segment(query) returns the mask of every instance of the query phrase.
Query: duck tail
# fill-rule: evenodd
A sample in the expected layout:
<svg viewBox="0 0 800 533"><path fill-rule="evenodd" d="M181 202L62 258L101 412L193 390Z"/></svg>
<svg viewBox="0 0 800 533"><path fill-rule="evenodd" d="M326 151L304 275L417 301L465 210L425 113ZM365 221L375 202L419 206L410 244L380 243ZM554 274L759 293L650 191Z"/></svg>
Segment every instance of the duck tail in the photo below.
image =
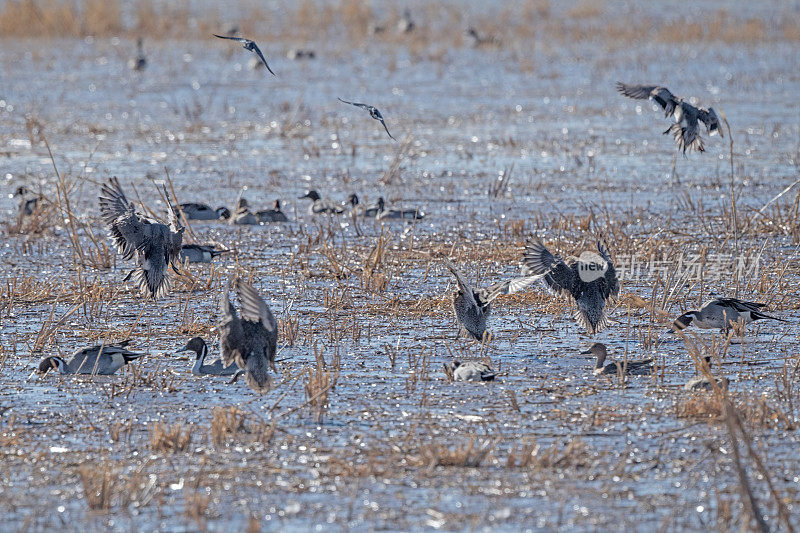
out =
<svg viewBox="0 0 800 533"><path fill-rule="evenodd" d="M260 357L249 357L246 362L245 369L245 378L248 386L256 392L262 395L268 393L271 389L271 379L266 361Z"/></svg>

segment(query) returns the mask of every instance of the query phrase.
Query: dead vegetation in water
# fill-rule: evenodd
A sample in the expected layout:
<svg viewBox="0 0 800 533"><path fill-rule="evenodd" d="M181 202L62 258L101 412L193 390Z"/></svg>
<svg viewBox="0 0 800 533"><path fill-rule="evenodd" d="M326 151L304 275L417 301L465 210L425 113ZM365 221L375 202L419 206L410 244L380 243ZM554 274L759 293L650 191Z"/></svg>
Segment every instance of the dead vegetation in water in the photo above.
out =
<svg viewBox="0 0 800 533"><path fill-rule="evenodd" d="M73 2L65 0L10 0L0 10L0 31L4 36L34 38L75 37L145 37L149 39L187 39L237 29L240 34L268 43L302 40L345 38L349 45L362 45L368 41L407 46L415 56L430 54L431 47L444 45L461 47L470 44L463 33L467 24L500 37L497 47L514 47L534 39L553 41L605 40L611 44L627 41L642 42L652 38L665 43L718 42L729 44L744 44L778 41L797 42L800 38L800 16L786 8L775 18L743 17L724 8L709 13L702 19L686 16L658 17L634 11L628 17L621 17L598 0L582 0L562 9L553 9L548 0L528 1L507 6L501 12L469 17L468 24L461 10L440 4L421 5L412 10L413 29L406 33L398 30L403 13L399 6L379 10L366 3L350 0L323 5L307 0L297 3L291 8L248 5L245 13L230 13L227 18L221 18L217 10L208 9L199 13L191 12L187 6L166 4L148 0L137 1L132 17L124 18L121 0Z"/></svg>
<svg viewBox="0 0 800 533"><path fill-rule="evenodd" d="M150 447L153 451L173 453L178 452L184 452L188 450L192 440L192 428L181 423L167 424L162 421L154 423L151 427L150 438Z"/></svg>

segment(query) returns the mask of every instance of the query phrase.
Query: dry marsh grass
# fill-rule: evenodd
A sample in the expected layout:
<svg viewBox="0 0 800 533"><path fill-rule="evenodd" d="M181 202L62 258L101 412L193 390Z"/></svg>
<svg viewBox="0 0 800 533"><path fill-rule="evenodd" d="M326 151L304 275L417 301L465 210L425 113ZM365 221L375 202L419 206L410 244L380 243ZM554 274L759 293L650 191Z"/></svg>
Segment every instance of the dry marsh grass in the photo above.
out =
<svg viewBox="0 0 800 533"><path fill-rule="evenodd" d="M177 423L169 425L163 422L156 422L151 426L150 439L150 447L153 451L174 453L175 452L184 452L188 450L192 440L192 428L181 423Z"/></svg>
<svg viewBox="0 0 800 533"><path fill-rule="evenodd" d="M422 57L432 45L465 46L463 12L454 6L432 4L416 8L413 15L417 25L411 34L401 34L396 29L401 10L396 8L382 14L374 11L369 3L347 0L332 5L305 0L288 9L284 5L280 9L256 5L247 6L248 16L241 15L238 20L220 20L218 11L210 10L196 14L183 4L176 5L147 0L137 2L130 20L123 18L124 7L120 0L74 2L66 0L9 0L0 10L0 31L3 36L37 38L100 36L117 36L191 39L221 31L229 24L236 25L241 33L265 41L309 41L320 38L343 37L351 44L362 45L369 39L408 46L414 56ZM796 42L800 37L800 16L786 9L777 20L739 17L723 8L707 14L703 19L665 18L634 14L635 20L627 20L616 12L613 19L603 3L597 0L581 0L557 15L547 0L533 0L507 6L499 13L469 18L472 25L493 31L502 27L502 46L512 46L533 39L564 40L604 40L615 46L624 41L645 41L654 37L663 43L692 42L755 43L767 40Z"/></svg>

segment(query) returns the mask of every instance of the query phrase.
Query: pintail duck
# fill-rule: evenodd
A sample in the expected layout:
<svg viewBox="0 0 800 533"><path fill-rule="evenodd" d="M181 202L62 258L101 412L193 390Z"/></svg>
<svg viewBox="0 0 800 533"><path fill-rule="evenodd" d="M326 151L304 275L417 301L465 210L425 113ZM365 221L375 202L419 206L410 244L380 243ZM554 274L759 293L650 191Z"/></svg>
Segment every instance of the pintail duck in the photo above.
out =
<svg viewBox="0 0 800 533"><path fill-rule="evenodd" d="M137 55L129 59L128 63L128 67L132 70L137 71L142 71L146 68L147 64L147 60L144 54L143 46L143 42L142 38L137 38Z"/></svg>
<svg viewBox="0 0 800 533"><path fill-rule="evenodd" d="M227 39L236 41L242 44L244 48L255 53L259 57L263 64L266 68L271 74L275 75L276 74L272 71L260 49L254 41L249 39L233 36L226 36L214 34L215 37L223 39Z"/></svg>
<svg viewBox="0 0 800 533"><path fill-rule="evenodd" d="M350 206L350 212L352 216L366 218L376 218L380 212L380 208L379 204L369 205L364 205L360 203L360 199L356 193L352 193L348 199Z"/></svg>
<svg viewBox="0 0 800 533"><path fill-rule="evenodd" d="M208 350L206 342L200 337L194 337L181 349L177 352L192 351L196 354L196 360L191 371L193 375L216 375L225 376L237 374L238 368L234 362L227 366L219 359L214 360L211 364L204 364Z"/></svg>
<svg viewBox="0 0 800 533"><path fill-rule="evenodd" d="M682 330L693 324L702 329L719 329L726 332L741 319L745 325L761 319L769 319L787 322L786 320L763 313L760 309L766 306L766 304L744 301L734 298L717 298L707 302L698 310L691 310L681 315L674 321L673 326L668 332L673 332L677 330Z"/></svg>
<svg viewBox="0 0 800 533"><path fill-rule="evenodd" d="M675 96L667 88L660 86L630 85L618 82L617 89L621 94L634 99L650 99L660 105L664 111L666 119L672 117L675 123L662 133L666 134L671 133L675 139L678 149L684 152L696 150L702 152L704 151L703 141L699 134L698 121L702 122L711 136L718 134L723 137L718 116L713 108L698 108Z"/></svg>
<svg viewBox="0 0 800 533"><path fill-rule="evenodd" d="M486 363L478 361L468 361L462 362L455 359L449 366L445 364L445 372L452 377L453 381L468 381L472 382L483 381L493 381L496 375L495 371Z"/></svg>
<svg viewBox="0 0 800 533"><path fill-rule="evenodd" d="M276 199L273 204L273 208L271 209L257 211L255 215L259 222L287 222L288 218L281 209L281 204L279 199Z"/></svg>
<svg viewBox="0 0 800 533"><path fill-rule="evenodd" d="M340 214L344 212L344 210L341 205L336 204L332 202L328 202L321 199L321 198L316 190L308 190L305 195L298 197L300 199L308 198L312 200L312 203L309 208L309 214Z"/></svg>
<svg viewBox="0 0 800 533"><path fill-rule="evenodd" d="M37 369L32 373L31 378L36 374L43 375L52 370L57 370L62 374L85 374L112 375L119 369L129 363L145 355L145 354L133 352L127 349L129 340L115 344L105 345L98 345L77 350L72 356L69 362L65 362L61 357L55 356L46 357L40 363Z"/></svg>
<svg viewBox="0 0 800 533"><path fill-rule="evenodd" d="M269 307L250 284L237 278L235 286L241 309L241 319L237 314L235 309L229 300L229 287L225 289L221 302L221 320L219 326L221 338L221 357L224 365L230 365L235 362L240 369L235 375L235 379L244 372L248 386L260 394L264 394L270 390L271 382L269 368L275 371L275 355L277 350L278 324Z"/></svg>
<svg viewBox="0 0 800 533"><path fill-rule="evenodd" d="M705 377L696 377L685 383L683 388L687 391L706 390L713 390L712 381ZM729 385L729 379L724 376L720 378L714 378L717 386L723 390L727 390Z"/></svg>
<svg viewBox="0 0 800 533"><path fill-rule="evenodd" d="M257 225L259 222L255 215L250 211L249 204L246 199L240 197L237 202L236 208L233 214L228 221L229 224L240 225Z"/></svg>
<svg viewBox="0 0 800 533"><path fill-rule="evenodd" d="M606 346L601 343L594 343L591 348L580 353L594 355L596 358L596 364L593 372L596 376L602 374L607 375L612 374L616 375L620 370L627 374L636 375L648 374L652 371L653 358L638 360L629 360L624 363L618 362L603 366L607 356Z"/></svg>
<svg viewBox="0 0 800 533"><path fill-rule="evenodd" d="M180 259L181 262L197 263L209 263L216 257L222 254L231 252L228 250L224 250L218 249L213 245L186 244L181 246Z"/></svg>
<svg viewBox="0 0 800 533"><path fill-rule="evenodd" d="M99 199L101 216L110 229L111 236L120 252L127 261L136 257L137 267L126 276L125 280L133 278L146 296L154 298L164 295L169 290L170 280L168 269L179 260L184 229L171 203L168 200L170 225L150 221L136 214L135 207L128 202L115 176L102 186Z"/></svg>
<svg viewBox="0 0 800 533"><path fill-rule="evenodd" d="M19 216L31 216L37 209L40 196L23 185L21 185L16 188L12 198L16 198L18 205L18 212Z"/></svg>
<svg viewBox="0 0 800 533"><path fill-rule="evenodd" d="M543 277L543 275L521 277L497 283L486 288L477 290L473 289L461 272L446 258L444 263L457 280L458 288L453 294L452 304L454 313L459 326L459 335L463 334L478 341L482 341L491 315L491 304L499 295L511 294L524 289Z"/></svg>
<svg viewBox="0 0 800 533"><path fill-rule="evenodd" d="M393 140L397 141L391 134L388 129L385 122L384 118L379 110L375 107L371 105L361 103L353 102L338 98L338 100L344 103L358 107L363 109L367 111L373 119L380 121L389 137Z"/></svg>
<svg viewBox="0 0 800 533"><path fill-rule="evenodd" d="M217 220L222 219L226 220L230 218L231 214L228 208L221 206L216 209L211 208L209 205L200 203L182 203L180 206L181 211L187 220Z"/></svg>
<svg viewBox="0 0 800 533"><path fill-rule="evenodd" d="M616 299L619 293L619 286L614 266L607 250L598 241L597 246L600 256L591 252L584 252L580 258L569 257L566 262L551 253L538 238L533 237L526 247L523 260L526 270L534 274L545 274L544 281L556 294L567 296L575 302L577 310L574 316L577 322L591 334L595 334L607 326L608 321L605 309L607 303ZM607 270L600 276L603 268Z"/></svg>
<svg viewBox="0 0 800 533"><path fill-rule="evenodd" d="M422 219L426 216L420 209L386 209L385 205L385 201L383 197L379 197L377 202L378 206L378 213L377 218L381 220L388 219Z"/></svg>

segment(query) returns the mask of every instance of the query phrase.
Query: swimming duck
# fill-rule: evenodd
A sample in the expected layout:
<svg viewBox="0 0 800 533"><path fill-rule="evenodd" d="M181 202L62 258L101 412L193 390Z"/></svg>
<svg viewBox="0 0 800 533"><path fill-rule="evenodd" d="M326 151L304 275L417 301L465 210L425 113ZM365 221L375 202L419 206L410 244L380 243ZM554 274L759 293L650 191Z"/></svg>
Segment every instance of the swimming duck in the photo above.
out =
<svg viewBox="0 0 800 533"><path fill-rule="evenodd" d="M738 323L740 319L746 324L763 319L769 319L787 322L783 319L769 315L760 311L767 304L745 301L734 298L715 298L707 302L698 310L691 310L681 315L674 321L673 326L668 332L673 332L677 330L682 330L692 324L702 329L719 329L727 332L733 324Z"/></svg>
<svg viewBox="0 0 800 533"><path fill-rule="evenodd" d="M255 215L250 211L249 204L246 199L240 197L237 202L237 205L232 216L228 221L229 224L240 225L257 225L259 222Z"/></svg>
<svg viewBox="0 0 800 533"><path fill-rule="evenodd" d="M496 375L495 371L486 363L478 361L468 361L462 362L454 360L445 371L452 375L454 381L469 381L473 382L480 381L493 381Z"/></svg>
<svg viewBox="0 0 800 533"><path fill-rule="evenodd" d="M219 359L214 360L211 364L204 364L208 349L205 341L200 337L194 337L181 349L177 352L192 351L196 354L196 361L191 370L192 374L199 375L219 375L224 376L237 374L238 369L237 365L233 363L227 366Z"/></svg>
<svg viewBox="0 0 800 533"><path fill-rule="evenodd" d="M31 216L37 209L40 196L21 184L14 192L13 197L17 199L18 207L18 214L21 216Z"/></svg>
<svg viewBox="0 0 800 533"><path fill-rule="evenodd" d="M281 204L279 199L276 199L273 204L273 208L271 209L258 211L255 215L259 222L287 222L288 218L281 209Z"/></svg>
<svg viewBox="0 0 800 533"><path fill-rule="evenodd" d="M128 63L128 67L132 70L137 71L142 71L146 68L147 64L147 60L143 50L143 42L142 38L137 38L137 55L129 59Z"/></svg>
<svg viewBox="0 0 800 533"><path fill-rule="evenodd" d="M317 56L313 50L307 50L294 48L287 51L287 58L291 60L313 59Z"/></svg>
<svg viewBox="0 0 800 533"><path fill-rule="evenodd" d="M377 218L381 220L388 219L422 219L426 216L420 209L386 209L384 197L379 197L377 202L378 206L378 213Z"/></svg>
<svg viewBox="0 0 800 533"><path fill-rule="evenodd" d="M224 364L229 365L235 362L240 370L235 374L234 381L240 374L245 374L246 382L252 389L260 394L264 394L270 390L271 384L268 367L275 371L275 359L278 335L277 322L268 306L252 286L240 279L236 279L235 286L241 309L241 319L237 314L235 309L229 300L228 287L224 290L221 302L221 320L219 326L221 338L221 357Z"/></svg>
<svg viewBox="0 0 800 533"><path fill-rule="evenodd" d="M604 363L607 356L606 346L601 343L594 343L591 348L580 353L593 355L597 358L593 374L600 375L617 374L621 367L625 373L635 375L642 375L651 373L653 360L652 358L640 360L629 360L624 363L610 363L604 366Z"/></svg>
<svg viewBox="0 0 800 533"><path fill-rule="evenodd" d="M477 290L473 289L462 274L449 260L445 258L445 264L457 280L458 288L453 294L452 304L454 313L459 326L459 333L482 342L491 314L491 304L499 295L511 294L524 289L543 277L543 275L521 277L497 283L486 288Z"/></svg>
<svg viewBox="0 0 800 533"><path fill-rule="evenodd" d="M35 374L43 375L52 370L57 370L62 374L85 374L112 375L121 367L145 355L145 354L133 352L127 349L129 341L124 341L116 344L98 345L77 350L72 356L69 362L65 362L61 357L55 356L46 357L40 363L37 369L32 373L31 377Z"/></svg>
<svg viewBox="0 0 800 533"><path fill-rule="evenodd" d="M675 123L662 133L666 134L671 133L675 139L678 149L684 152L696 150L700 152L705 151L702 139L699 135L698 121L702 122L711 136L718 134L723 137L718 116L713 108L698 108L675 96L667 88L660 86L630 85L618 82L617 87L618 91L625 96L635 99L650 99L660 105L664 111L666 118L672 117Z"/></svg>
<svg viewBox="0 0 800 533"><path fill-rule="evenodd" d="M533 237L526 246L523 261L527 270L534 274L545 274L544 281L556 294L567 296L576 303L577 311L573 318L591 334L599 332L608 324L605 308L607 303L614 300L619 295L619 286L614 266L607 250L598 241L597 246L600 256L590 252L584 252L580 258L569 257L566 263L561 258L550 253L538 238ZM603 267L606 271L597 278Z"/></svg>
<svg viewBox="0 0 800 533"><path fill-rule="evenodd" d="M230 252L230 250L222 250L218 249L213 245L186 244L181 246L180 259L181 262L197 263L210 263L213 259L219 255Z"/></svg>
<svg viewBox="0 0 800 533"><path fill-rule="evenodd" d="M244 48L255 53L259 57L263 64L271 74L275 75L276 74L272 71L260 49L254 41L249 39L233 36L226 36L214 34L215 37L223 39L227 39L236 41L242 44Z"/></svg>
<svg viewBox="0 0 800 533"><path fill-rule="evenodd" d="M230 211L228 208L221 206L216 209L211 208L209 205L200 203L183 203L179 205L184 217L188 220L210 220L229 219L231 215Z"/></svg>
<svg viewBox="0 0 800 533"><path fill-rule="evenodd" d="M378 204L372 205L366 205L360 204L360 199L356 193L352 193L348 198L348 202L350 205L350 212L352 216L367 218L375 218L380 212L380 207Z"/></svg>
<svg viewBox="0 0 800 533"><path fill-rule="evenodd" d="M323 201L316 190L308 190L305 195L298 197L300 199L308 198L312 200L312 203L309 207L308 213L313 214L341 214L344 210L341 205L330 202Z"/></svg>
<svg viewBox="0 0 800 533"><path fill-rule="evenodd" d="M383 117L380 111L375 107L371 105L360 103L348 101L338 98L338 100L344 103L358 107L363 109L367 111L373 119L380 121L389 137L393 140L397 141L390 133Z"/></svg>
<svg viewBox="0 0 800 533"><path fill-rule="evenodd" d="M136 257L137 267L126 276L125 280L133 278L146 296L153 298L163 295L169 290L170 282L168 267L174 267L179 260L184 229L172 205L168 201L170 222L169 226L156 222L152 222L136 214L135 207L128 202L116 177L112 177L102 188L99 199L101 216L109 228L111 236L119 251L127 261ZM169 197L164 189L165 197Z"/></svg>

